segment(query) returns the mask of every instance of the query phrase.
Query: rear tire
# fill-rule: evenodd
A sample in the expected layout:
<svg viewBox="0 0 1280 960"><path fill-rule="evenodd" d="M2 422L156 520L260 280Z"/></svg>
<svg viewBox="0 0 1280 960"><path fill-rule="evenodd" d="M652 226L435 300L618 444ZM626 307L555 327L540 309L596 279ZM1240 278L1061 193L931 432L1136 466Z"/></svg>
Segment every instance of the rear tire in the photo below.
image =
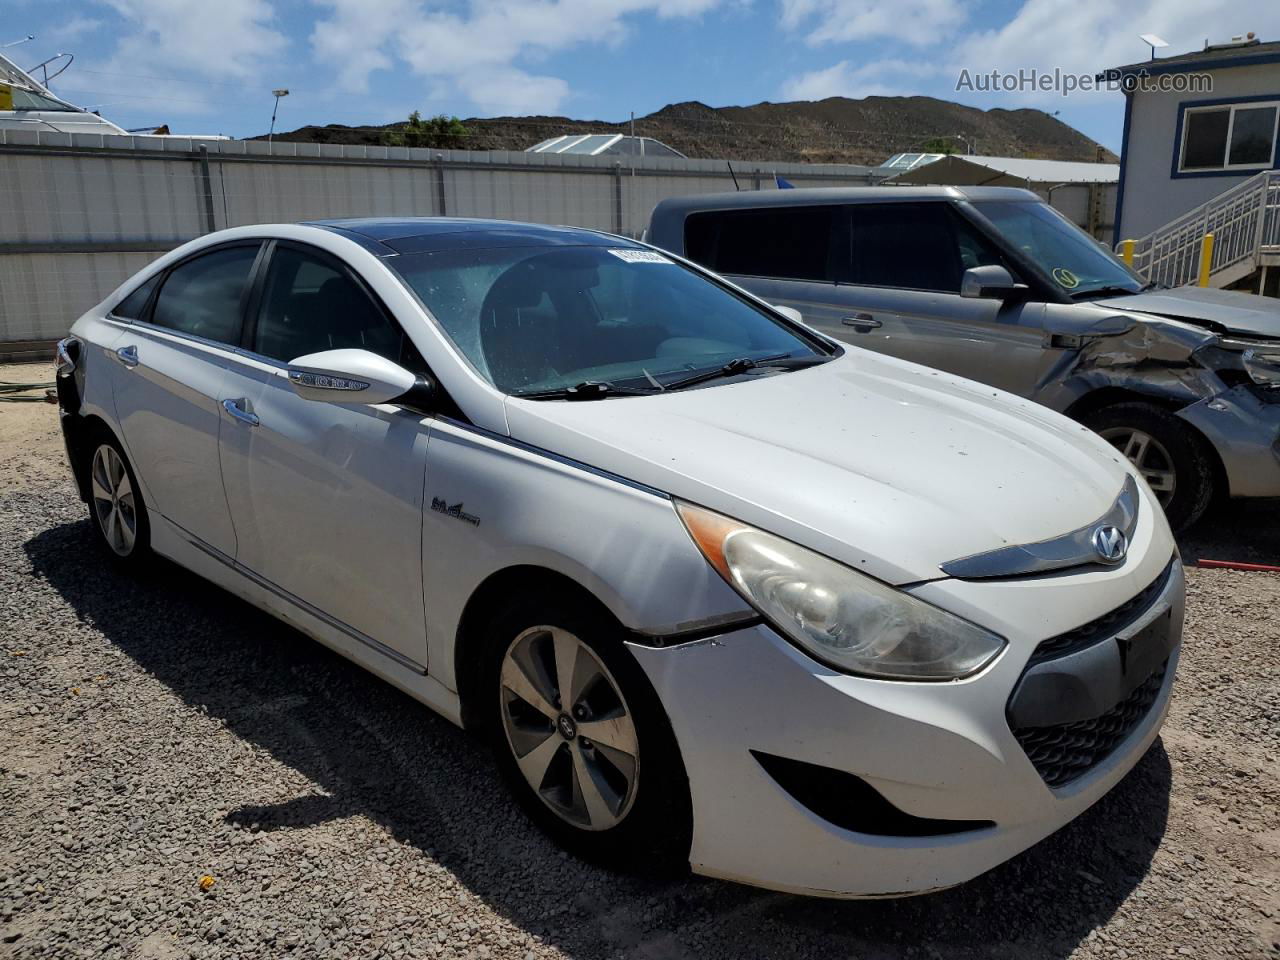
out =
<svg viewBox="0 0 1280 960"><path fill-rule="evenodd" d="M623 629L603 610L594 610L577 597L529 593L514 596L495 611L484 628L482 657L475 691L484 728L504 780L526 814L559 845L584 860L620 870L665 875L687 870L692 820L688 781L674 735L662 706L639 665L622 644Z"/></svg>
<svg viewBox="0 0 1280 960"><path fill-rule="evenodd" d="M149 519L136 477L119 442L104 429L89 436L83 450L89 482L89 511L96 540L112 561L125 567L136 567L150 558L150 540Z"/></svg>
<svg viewBox="0 0 1280 960"><path fill-rule="evenodd" d="M1213 497L1215 476L1211 460L1201 441L1188 426L1168 412L1154 405L1140 402L1129 402L1103 408L1085 416L1082 422L1097 432L1130 460L1147 481L1163 507L1170 526L1177 532L1188 528L1201 516Z"/></svg>

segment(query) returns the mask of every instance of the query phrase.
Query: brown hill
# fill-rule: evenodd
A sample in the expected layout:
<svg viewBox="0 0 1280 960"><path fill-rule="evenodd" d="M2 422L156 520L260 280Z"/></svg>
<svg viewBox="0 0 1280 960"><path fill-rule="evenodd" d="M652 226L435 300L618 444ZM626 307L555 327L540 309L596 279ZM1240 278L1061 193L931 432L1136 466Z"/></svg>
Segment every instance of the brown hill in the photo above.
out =
<svg viewBox="0 0 1280 960"><path fill-rule="evenodd" d="M1116 162L1113 154L1073 128L1041 110L980 109L929 97L870 97L859 100L845 98L713 108L698 102L676 103L635 121L635 133L656 138L691 157L754 160L879 164L895 152L937 150L945 142L954 152L1064 160ZM464 122L470 132L466 147L479 150L522 150L542 140L565 133L628 132L629 124L578 120L562 117L519 117L473 118ZM279 140L376 145L394 124L382 127L308 126L275 136Z"/></svg>

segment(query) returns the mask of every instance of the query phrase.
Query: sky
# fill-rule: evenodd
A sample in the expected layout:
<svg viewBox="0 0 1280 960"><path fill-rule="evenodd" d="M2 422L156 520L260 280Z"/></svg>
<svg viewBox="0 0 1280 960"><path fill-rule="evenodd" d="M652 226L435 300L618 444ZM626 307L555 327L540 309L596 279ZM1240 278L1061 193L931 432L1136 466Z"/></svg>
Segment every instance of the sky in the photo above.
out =
<svg viewBox="0 0 1280 960"><path fill-rule="evenodd" d="M1165 55L1193 50L1253 30L1264 40L1280 40L1280 2L1273 0L848 0L4 0L0 46L33 34L35 39L2 50L24 69L60 52L75 53L75 63L50 86L68 100L97 110L126 129L167 123L174 132L250 136L268 132L275 87L291 90L280 103L277 129L289 130L308 123L381 124L404 118L412 111L468 116L549 114L614 122L690 99L718 106L839 96L928 95L982 107L1045 109L1118 153L1124 98L1118 91L1060 92L956 90L961 76L1034 69L1086 75L1150 57L1139 35L1153 32L1169 42ZM557 133L531 125L531 137Z"/></svg>

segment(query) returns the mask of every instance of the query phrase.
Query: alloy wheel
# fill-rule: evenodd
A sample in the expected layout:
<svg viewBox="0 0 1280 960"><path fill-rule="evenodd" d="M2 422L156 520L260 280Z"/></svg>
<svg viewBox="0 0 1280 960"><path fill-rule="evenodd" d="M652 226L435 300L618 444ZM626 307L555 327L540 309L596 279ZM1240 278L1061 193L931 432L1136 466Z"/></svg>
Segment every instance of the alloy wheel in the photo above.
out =
<svg viewBox="0 0 1280 960"><path fill-rule="evenodd" d="M91 467L91 487L95 518L107 544L117 556L126 557L132 553L136 541L137 517L135 506L135 494L122 458L111 444L101 444L95 451Z"/></svg>
<svg viewBox="0 0 1280 960"><path fill-rule="evenodd" d="M1144 477L1162 506L1167 506L1174 494L1176 485L1176 475L1172 458L1166 448L1150 434L1137 429L1126 427L1112 427L1101 431L1100 435L1109 442L1127 458Z"/></svg>
<svg viewBox="0 0 1280 960"><path fill-rule="evenodd" d="M638 740L631 710L614 678L594 651L569 631L551 626L536 626L521 632L509 646L501 662L500 705L506 737L520 771L543 803L560 817L583 830L600 831L616 826L627 814L635 798L639 772Z"/></svg>

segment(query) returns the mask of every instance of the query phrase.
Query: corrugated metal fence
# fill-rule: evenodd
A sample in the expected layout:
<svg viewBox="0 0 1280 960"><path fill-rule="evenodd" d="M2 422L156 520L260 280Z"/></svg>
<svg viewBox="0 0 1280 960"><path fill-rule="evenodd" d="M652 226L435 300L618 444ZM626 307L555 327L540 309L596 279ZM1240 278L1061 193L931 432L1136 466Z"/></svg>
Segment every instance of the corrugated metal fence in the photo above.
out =
<svg viewBox="0 0 1280 960"><path fill-rule="evenodd" d="M725 161L652 158L625 159L507 152L477 152L251 141L196 141L180 138L134 137L0 130L0 352L15 353L17 343L61 337L73 320L152 259L180 243L210 231L245 224L363 216L476 216L582 226L639 236L655 203L666 197L734 189L734 183ZM856 165L734 163L741 190L773 188L775 173L798 186L854 186L875 182L870 169Z"/></svg>

